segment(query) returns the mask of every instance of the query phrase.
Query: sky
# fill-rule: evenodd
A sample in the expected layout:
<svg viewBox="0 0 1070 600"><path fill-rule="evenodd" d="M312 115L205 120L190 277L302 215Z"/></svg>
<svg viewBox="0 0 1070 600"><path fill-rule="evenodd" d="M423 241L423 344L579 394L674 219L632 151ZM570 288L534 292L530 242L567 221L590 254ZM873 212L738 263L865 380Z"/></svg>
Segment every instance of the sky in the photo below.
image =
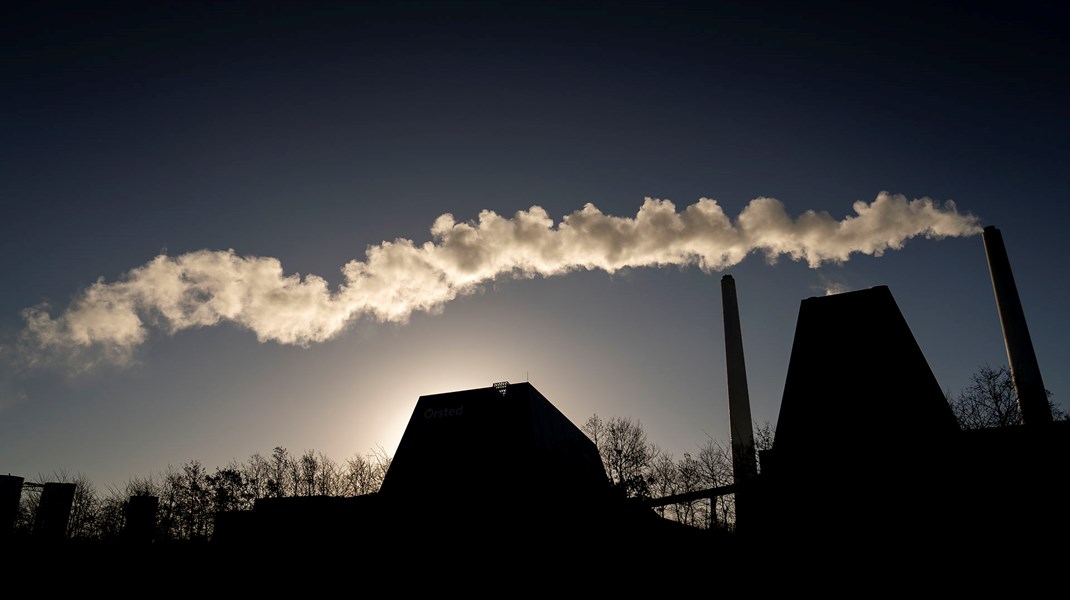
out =
<svg viewBox="0 0 1070 600"><path fill-rule="evenodd" d="M58 470L84 473L103 488L195 459L211 468L277 447L320 450L338 461L380 447L393 453L418 396L527 380L578 425L593 414L639 419L652 442L679 457L711 438L729 440L719 277L730 272L736 278L754 419L776 423L800 300L828 293L888 284L943 389L956 394L980 366L1007 363L978 227L993 224L1003 232L1046 385L1063 408L1070 407L1067 246L1068 133L1067 14L1053 3L1018 2L967 8L907 2L860 8L852 3L451 3L43 3L2 8L0 147L0 471L29 477Z"/></svg>

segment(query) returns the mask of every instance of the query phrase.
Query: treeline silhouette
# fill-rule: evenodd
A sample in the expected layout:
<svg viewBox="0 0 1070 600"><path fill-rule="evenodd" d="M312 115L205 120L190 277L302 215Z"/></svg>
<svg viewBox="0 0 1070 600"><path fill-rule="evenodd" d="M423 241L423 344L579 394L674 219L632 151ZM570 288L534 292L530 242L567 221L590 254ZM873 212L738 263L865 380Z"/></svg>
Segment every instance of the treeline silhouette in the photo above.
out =
<svg viewBox="0 0 1070 600"><path fill-rule="evenodd" d="M1021 419L1017 396L1011 372L1007 366L993 367L987 364L981 366L972 374L968 385L962 389L957 397L952 397L949 392L945 395L962 430L986 429L1020 425ZM1053 421L1066 421L1070 416L1053 401L1053 393L1049 390L1045 390Z"/></svg>
<svg viewBox="0 0 1070 600"><path fill-rule="evenodd" d="M126 510L131 496L156 496L159 501L154 539L158 542L177 541L207 541L213 536L215 515L221 512L251 510L258 499L300 496L331 496L354 497L378 491L392 459L381 447L366 455L357 455L340 463L313 449L296 456L283 447L276 447L267 455L256 452L243 462L233 461L210 472L199 460L190 460L179 467L169 466L158 474L130 479L121 487L109 486L101 492L85 474L62 471L38 475L37 480L76 484L67 536L70 540L120 540L125 524ZM679 459L649 440L640 421L622 417L602 418L595 413L580 427L597 446L611 487L622 497L641 499L655 498L732 484L731 448L711 438ZM731 529L734 524L734 497L728 495L713 499L687 502L656 508L658 515L693 527ZM30 488L23 493L15 529L16 536L30 536L41 490ZM771 448L775 429L767 422L755 425L757 448Z"/></svg>
<svg viewBox="0 0 1070 600"><path fill-rule="evenodd" d="M623 417L602 418L596 414L587 420L581 428L598 448L610 484L619 494L629 498L642 499L659 498L730 485L733 481L731 448L710 437L698 447L696 453L684 453L679 459L648 440L641 422ZM734 495L728 494L712 499L700 499L658 507L654 509L660 516L690 526L703 529L733 529L735 522ZM772 449L775 427L768 422L754 424L756 450Z"/></svg>
<svg viewBox="0 0 1070 600"><path fill-rule="evenodd" d="M730 446L709 438L693 453L685 453L679 459L649 441L641 423L625 417L600 418L596 413L580 427L596 444L611 484L622 496L639 499L658 498L731 485L734 481ZM955 396L948 392L946 398L962 430L993 429L1020 425L1021 419L1012 376L1007 366L994 367L982 365L972 374L968 385ZM727 494L713 499L701 499L658 507L654 509L661 516L696 528L733 530L735 523L735 495ZM760 472L762 451L772 449L776 427L768 422L754 425L755 447ZM1067 421L1070 416L1053 401L1051 391L1046 391L1054 421Z"/></svg>
<svg viewBox="0 0 1070 600"><path fill-rule="evenodd" d="M75 493L66 537L73 540L117 540L122 536L129 499L133 496L153 496L159 499L154 536L155 541L208 541L213 534L216 513L251 510L258 499L303 496L329 496L352 497L378 492L392 459L382 448L338 462L312 449L295 456L283 447L276 447L267 455L256 452L243 462L234 461L211 472L199 461L193 459L177 468L169 465L164 471L100 491L85 475L62 471L38 475L37 482L75 483ZM621 497L643 500L727 486L733 483L731 447L712 438L678 458L650 441L640 421L624 417L603 418L594 413L580 428L596 445L611 487ZM1019 424L1020 418L1013 383L1008 368L983 366L971 376L970 384L956 396L945 395L962 430L1001 428ZM695 528L733 530L735 523L735 497L730 493L711 499L698 499L654 508L660 516ZM15 537L31 537L41 488L27 488L22 495L15 527ZM754 423L755 443L761 470L761 451L773 448L775 425ZM1047 392L1055 421L1066 421L1069 416L1054 403Z"/></svg>
<svg viewBox="0 0 1070 600"><path fill-rule="evenodd" d="M67 533L68 539L109 541L120 539L125 525L126 510L130 496L156 496L159 500L155 536L157 542L178 541L207 541L213 534L215 515L220 512L252 509L257 499L296 496L358 496L378 491L391 459L381 447L366 455L356 455L340 464L319 451L308 450L298 456L281 447L275 447L267 457L257 451L244 462L234 461L211 472L198 460L191 460L177 468L169 465L163 472L141 478L133 478L121 487L108 486L102 493L83 473L73 474L64 471L38 475L39 482L75 483L75 493ZM30 536L40 498L40 489L29 488L23 493L15 526L15 536Z"/></svg>

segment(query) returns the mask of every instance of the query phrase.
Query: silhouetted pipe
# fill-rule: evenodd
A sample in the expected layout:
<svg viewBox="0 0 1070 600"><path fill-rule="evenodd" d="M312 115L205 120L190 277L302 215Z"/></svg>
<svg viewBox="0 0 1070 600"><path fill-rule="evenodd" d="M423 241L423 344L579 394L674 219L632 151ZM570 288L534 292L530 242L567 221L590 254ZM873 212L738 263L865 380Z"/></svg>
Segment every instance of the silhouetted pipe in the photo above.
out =
<svg viewBox="0 0 1070 600"><path fill-rule="evenodd" d="M651 499L644 500L640 502L644 507L653 508L674 504L690 502L702 499L711 499L730 494L738 493L741 487L741 484L731 484L729 485L683 493Z"/></svg>
<svg viewBox="0 0 1070 600"><path fill-rule="evenodd" d="M757 475L757 468L744 356L740 321L734 280L731 275L724 275L721 280L727 371L734 482L739 483Z"/></svg>
<svg viewBox="0 0 1070 600"><path fill-rule="evenodd" d="M1027 425L1052 422L1052 415L1035 353L1003 240L1000 232L995 226L986 226L983 233L983 238L997 305L1022 422Z"/></svg>

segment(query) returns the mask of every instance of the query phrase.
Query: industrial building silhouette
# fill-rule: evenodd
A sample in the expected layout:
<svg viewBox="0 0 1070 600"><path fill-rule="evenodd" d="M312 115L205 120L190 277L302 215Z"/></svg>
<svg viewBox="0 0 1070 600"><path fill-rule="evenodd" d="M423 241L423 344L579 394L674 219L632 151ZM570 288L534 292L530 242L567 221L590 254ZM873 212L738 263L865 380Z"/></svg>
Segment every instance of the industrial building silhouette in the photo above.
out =
<svg viewBox="0 0 1070 600"><path fill-rule="evenodd" d="M753 506L744 507L740 513L767 537L798 541L832 537L859 549L877 544L915 543L919 536L960 547L968 540L1007 540L1035 534L1045 521L1055 529L1063 528L1057 509L1069 498L1063 488L1070 449L1070 423L1035 423L993 430L961 431L947 400L887 287L882 287L802 301L773 448L762 457L763 472L755 486ZM996 516L1008 506L1032 506L1031 510Z"/></svg>
<svg viewBox="0 0 1070 600"><path fill-rule="evenodd" d="M445 498L464 498L497 494L535 498L546 503L571 502L567 497L590 497L605 493L608 483L596 445L529 383L510 384L504 382L488 388L424 396L417 403L381 487L380 494L403 501L438 496Z"/></svg>
<svg viewBox="0 0 1070 600"><path fill-rule="evenodd" d="M816 541L852 557L905 543L921 553L961 552L978 547L1015 547L1020 556L1046 547L1025 542L1042 538L1061 547L1070 527L1062 512L1070 497L1065 485L1070 447L1070 422L1053 422L1003 243L996 228L986 228L984 240L1023 419L1022 426L963 432L889 288L883 287L802 300L773 447L756 462L734 278L722 278L734 479L732 486L649 501L633 501L613 492L594 443L529 383L501 383L485 388L422 396L418 401L379 492L357 497L294 497L257 499L254 510L217 514L214 542L217 546L326 543L358 539L371 548L419 547L446 552L460 540L506 549L538 541L562 544L580 534L612 545L651 542L661 549L690 549L728 557L727 548L762 546L769 560L798 560ZM686 527L657 517L651 506L735 493L738 527L731 538ZM71 509L67 488L45 488L36 526L43 538L62 538L62 513ZM130 505L127 541L150 543L155 500L144 499ZM0 477L0 534L8 538L22 479Z"/></svg>
<svg viewBox="0 0 1070 600"><path fill-rule="evenodd" d="M383 547L412 542L453 544L458 539L474 539L507 547L533 539L566 538L578 531L607 536L621 534L649 536L672 535L685 539L692 534L682 526L660 519L652 512L613 493L594 443L529 383L498 383L489 387L420 397L378 493L352 498L314 497L269 498L257 500L254 510L221 514L216 524L216 541L225 544L280 542L330 542L353 534Z"/></svg>

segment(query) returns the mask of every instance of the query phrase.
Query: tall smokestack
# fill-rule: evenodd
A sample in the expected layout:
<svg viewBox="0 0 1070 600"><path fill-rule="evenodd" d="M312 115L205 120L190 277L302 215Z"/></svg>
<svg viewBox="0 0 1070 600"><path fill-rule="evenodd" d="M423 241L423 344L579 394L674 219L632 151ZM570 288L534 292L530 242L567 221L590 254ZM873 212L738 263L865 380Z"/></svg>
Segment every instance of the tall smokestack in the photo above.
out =
<svg viewBox="0 0 1070 600"><path fill-rule="evenodd" d="M1052 416L1041 374L1003 240L1000 232L995 226L987 226L982 233L997 305L1022 422L1028 425L1052 422Z"/></svg>
<svg viewBox="0 0 1070 600"><path fill-rule="evenodd" d="M727 376L734 480L738 483L757 476L757 468L747 381L738 306L734 278L730 275L724 275L721 280L727 371Z"/></svg>

